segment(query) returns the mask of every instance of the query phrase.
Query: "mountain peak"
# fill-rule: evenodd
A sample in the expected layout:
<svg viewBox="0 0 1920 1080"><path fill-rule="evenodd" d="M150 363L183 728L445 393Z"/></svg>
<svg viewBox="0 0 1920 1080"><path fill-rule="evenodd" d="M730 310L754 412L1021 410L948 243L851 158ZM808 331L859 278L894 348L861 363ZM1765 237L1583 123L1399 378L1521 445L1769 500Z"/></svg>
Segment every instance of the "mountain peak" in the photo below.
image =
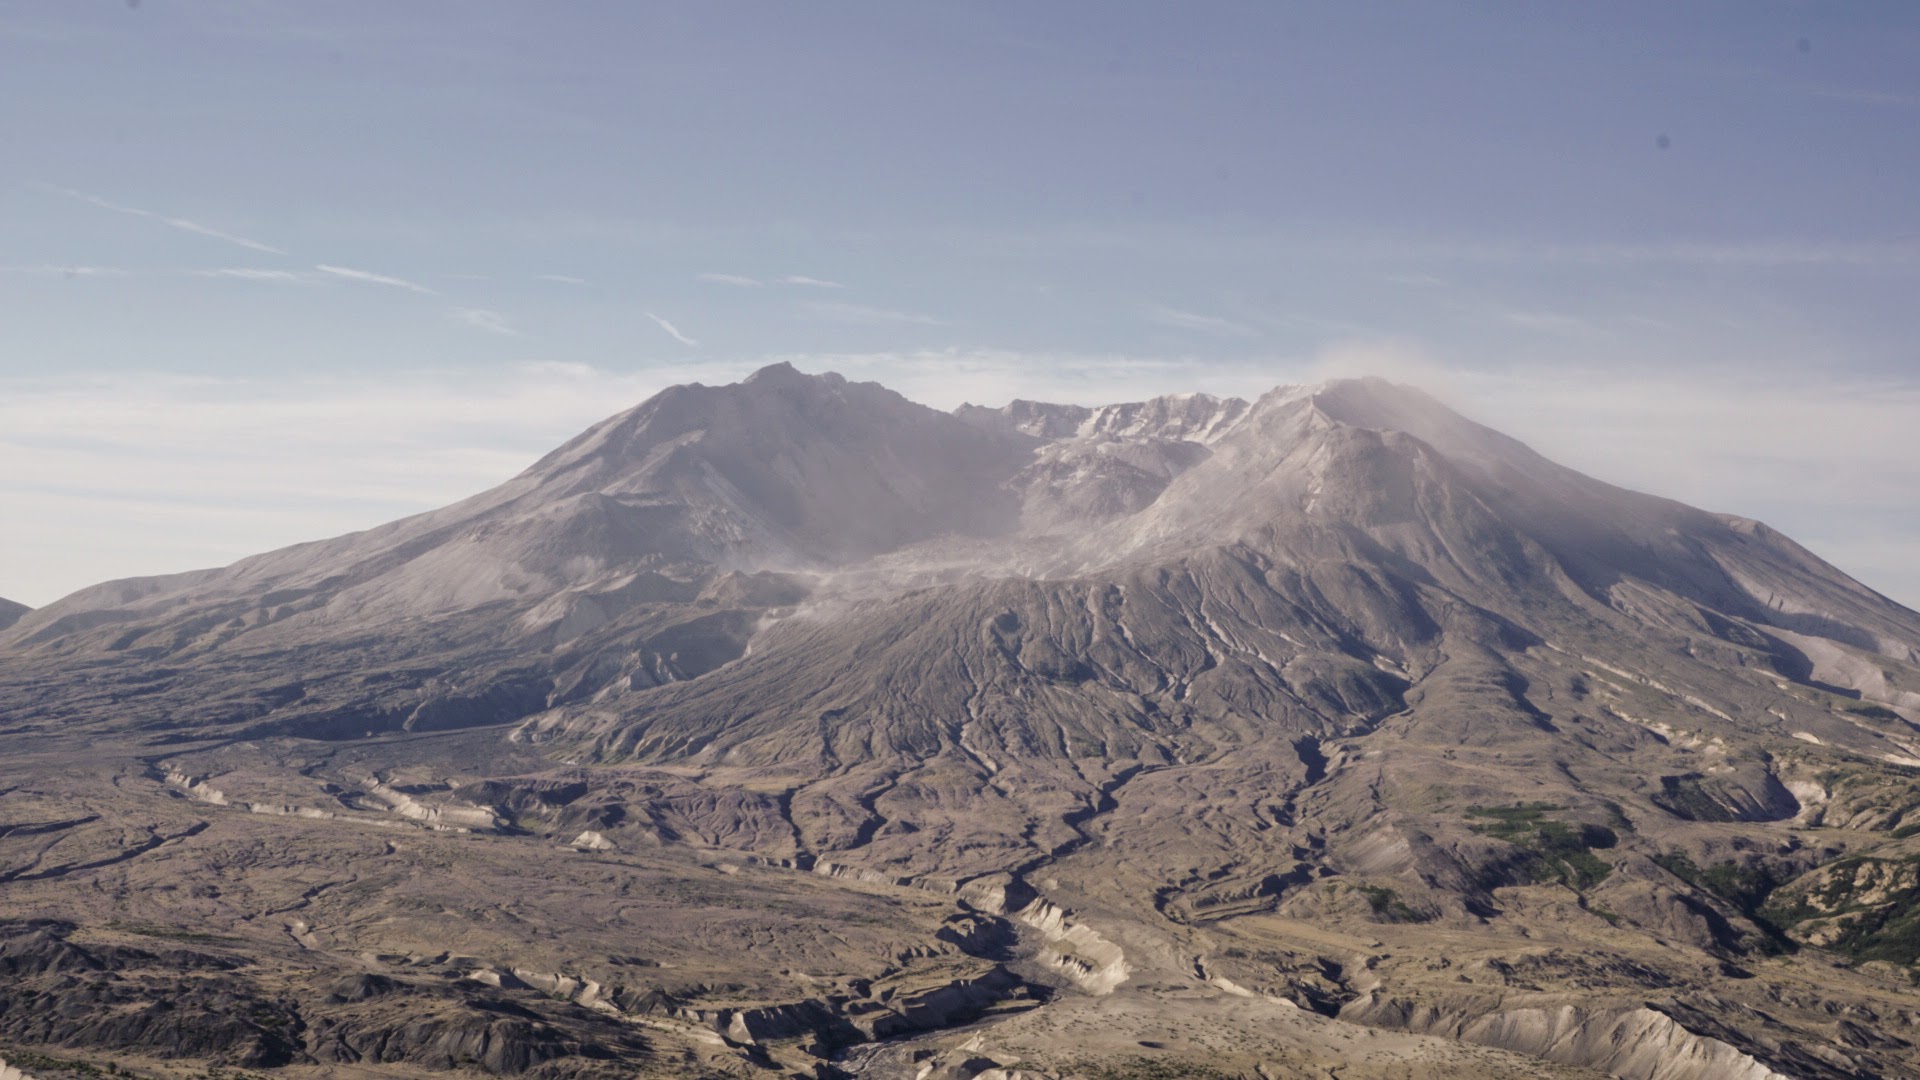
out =
<svg viewBox="0 0 1920 1080"><path fill-rule="evenodd" d="M762 367L743 380L740 385L761 388L800 388L820 385L835 386L844 385L847 381L843 376L832 372L813 374L804 373L788 362L782 361Z"/></svg>
<svg viewBox="0 0 1920 1080"><path fill-rule="evenodd" d="M1262 398L1263 406L1305 399L1326 418L1346 427L1410 435L1458 463L1483 469L1508 468L1564 470L1550 463L1522 443L1470 419L1423 390L1376 376L1331 379L1316 385L1277 390Z"/></svg>
<svg viewBox="0 0 1920 1080"><path fill-rule="evenodd" d="M1392 421L1412 416L1456 415L1453 410L1421 389L1377 376L1361 376L1330 379L1302 389L1325 409L1339 410L1357 422L1364 420L1385 421L1380 426L1391 427Z"/></svg>
<svg viewBox="0 0 1920 1080"><path fill-rule="evenodd" d="M0 631L10 627L22 617L32 611L28 606L0 597Z"/></svg>
<svg viewBox="0 0 1920 1080"><path fill-rule="evenodd" d="M1072 436L1094 411L1084 406L1055 404L1021 399L1016 399L1001 408L962 403L952 414L970 425L992 431L1020 434L1049 440Z"/></svg>

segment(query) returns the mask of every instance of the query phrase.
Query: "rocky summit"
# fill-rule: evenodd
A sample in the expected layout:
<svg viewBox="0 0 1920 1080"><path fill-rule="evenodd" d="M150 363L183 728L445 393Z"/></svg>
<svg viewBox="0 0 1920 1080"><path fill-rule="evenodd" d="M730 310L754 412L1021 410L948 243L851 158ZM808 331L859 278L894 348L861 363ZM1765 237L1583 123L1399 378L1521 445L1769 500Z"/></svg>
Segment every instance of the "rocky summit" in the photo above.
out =
<svg viewBox="0 0 1920 1080"><path fill-rule="evenodd" d="M0 1066L40 1077L109 1068L161 1078L220 1068L287 1076L1118 1078L1614 1077L1657 1080L1920 1076L1920 619L1760 523L1628 491L1562 467L1412 389L1372 378L1276 389L1253 402L1191 394L1092 408L1028 402L937 412L879 386L777 365L731 386L680 385L595 426L501 486L435 512L193 573L105 583L36 610L0 610Z"/></svg>

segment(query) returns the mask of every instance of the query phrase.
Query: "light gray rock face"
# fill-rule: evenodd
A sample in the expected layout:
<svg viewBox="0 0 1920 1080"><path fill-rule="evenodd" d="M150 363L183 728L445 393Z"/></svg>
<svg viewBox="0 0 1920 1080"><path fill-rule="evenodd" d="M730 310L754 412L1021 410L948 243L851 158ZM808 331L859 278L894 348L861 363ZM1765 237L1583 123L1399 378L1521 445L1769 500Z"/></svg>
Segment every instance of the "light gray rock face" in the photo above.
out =
<svg viewBox="0 0 1920 1080"><path fill-rule="evenodd" d="M777 366L731 387L678 386L587 431L503 486L446 509L360 533L251 558L226 569L100 585L18 618L4 640L16 649L188 652L387 632L397 624L489 609L581 606L589 623L636 604L689 599L716 573L845 571L879 555L950 567L956 541L981 541L963 557L985 576L1003 576L1010 565L1045 579L1170 558L1237 543L1289 550L1328 548L1327 533L1359 529L1384 550L1460 584L1523 591L1550 574L1610 604L1615 585L1647 583L1740 617L1910 659L1914 618L1762 526L1623 491L1573 473L1409 390L1371 379L1276 391L1255 404L1195 394L1090 410L1020 402L1002 411L963 407L960 419L920 407L883 388Z"/></svg>
<svg viewBox="0 0 1920 1080"><path fill-rule="evenodd" d="M12 640L27 646L77 639L94 644L158 622L208 616L208 610L243 600L291 623L264 634L247 625L231 637L286 641L294 629L323 623L334 634L533 599L649 568L682 566L793 569L833 566L941 535L1000 532L1015 512L1012 497L996 485L1029 457L1032 439L991 435L872 384L852 384L836 376L807 377L782 364L731 387L678 386L587 431L502 486L453 506L369 531L258 556L225 569L103 585L74 594L22 621Z"/></svg>
<svg viewBox="0 0 1920 1080"><path fill-rule="evenodd" d="M114 831L94 818L135 791L266 829L399 828L467 835L493 865L550 860L699 860L690 899L749 868L892 897L939 931L826 993L808 965L826 961L777 929L701 940L717 974L674 991L705 1039L816 1039L816 1051L1068 994L1125 1018L1225 997L1306 1041L1243 1068L1371 1067L1312 1023L1386 1028L1424 1055L1441 1039L1575 1069L1653 1078L1894 1075L1920 1063L1901 1031L1920 1010L1903 978L1920 954L1903 912L1920 811L1920 619L1760 524L1625 490L1563 468L1412 389L1369 378L1278 389L1252 402L1190 394L1094 408L1025 402L938 413L884 389L777 365L731 387L678 386L583 433L506 484L443 510L207 571L85 589L0 629L0 711L7 751L128 755L114 789L0 828L0 853L44 835L132 836L118 855L35 848L0 883L99 873L157 852L189 869L229 857L186 825ZM280 1047L287 1060L481 1062L500 1071L551 1071L580 1039L547 1009L512 1031L464 1012L405 1035L349 1009L327 1039ZM593 971L552 985L611 986L606 956L519 963L499 936L485 971ZM365 913L380 890L341 890L317 909L375 935L407 912ZM786 991L731 999L771 949ZM427 896L458 857L412 862ZM303 916L291 941L311 955L329 940ZM532 871L496 886L532 897L545 885ZM1013 1060L969 1043L954 1061ZM581 887L584 909L628 902ZM1141 1034L1130 1053L1173 1045ZM1830 945L1836 969L1804 959Z"/></svg>

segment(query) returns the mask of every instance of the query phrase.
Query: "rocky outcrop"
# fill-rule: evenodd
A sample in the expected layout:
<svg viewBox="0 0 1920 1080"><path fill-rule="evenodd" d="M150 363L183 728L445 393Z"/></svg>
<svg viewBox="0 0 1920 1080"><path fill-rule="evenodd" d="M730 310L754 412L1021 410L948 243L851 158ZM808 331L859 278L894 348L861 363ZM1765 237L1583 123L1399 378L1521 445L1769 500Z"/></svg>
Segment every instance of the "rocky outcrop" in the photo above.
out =
<svg viewBox="0 0 1920 1080"><path fill-rule="evenodd" d="M883 1010L853 1017L854 1026L870 1038L883 1039L910 1033L948 1028L974 1019L993 1006L1025 990L1024 982L1007 969L997 967L980 976L961 978L947 983L890 997Z"/></svg>
<svg viewBox="0 0 1920 1080"><path fill-rule="evenodd" d="M41 981L30 985L17 982L0 993L0 1038L12 1044L141 1054L155 1057L226 1061L249 1067L277 1067L301 1059L301 1016L292 1003L263 994L243 977L219 976L186 980L123 974L120 978ZM115 968L125 972L133 965L119 962ZM151 966L164 971L164 960Z"/></svg>
<svg viewBox="0 0 1920 1080"><path fill-rule="evenodd" d="M222 790L213 786L208 778L193 776L174 768L164 773L164 783L191 800L214 806L232 807L251 813L272 816L290 816L314 819L329 819L336 816L333 812L300 805L257 802L236 803Z"/></svg>
<svg viewBox="0 0 1920 1080"><path fill-rule="evenodd" d="M1605 1072L1621 1080L1804 1080L1809 1077L1860 1079L1880 1075L1871 1060L1828 1061L1782 1047L1775 1049L1797 1059L1782 1071L1747 1050L1693 1030L1658 1008L1645 1005L1610 1008L1571 1004L1484 1008L1484 1003L1422 1004L1367 993L1342 1009L1339 1018L1367 1025L1424 1034L1433 1034Z"/></svg>
<svg viewBox="0 0 1920 1080"><path fill-rule="evenodd" d="M1038 932L1045 943L1038 960L1066 976L1083 991L1097 995L1109 994L1128 979L1131 973L1124 951L1088 926L1072 918L1072 913L1038 895L1018 881L991 879L967 884L960 896L981 911L1008 917ZM1009 912L1010 898L1027 901Z"/></svg>
<svg viewBox="0 0 1920 1080"><path fill-rule="evenodd" d="M1757 763L1718 766L1710 773L1693 772L1659 777L1660 791L1651 797L1653 802L1677 816L1696 821L1720 822L1743 821L1779 821L1793 818L1801 812L1801 804L1792 791L1769 769Z"/></svg>
<svg viewBox="0 0 1920 1080"><path fill-rule="evenodd" d="M787 1003L737 1007L688 1005L670 1007L666 1015L713 1030L734 1045L751 1046L775 1040L805 1039L818 1050L942 1029L971 1021L998 1004L1030 992L1023 980L1001 966L978 974L964 975L942 982L911 988L888 988L868 997L844 996Z"/></svg>
<svg viewBox="0 0 1920 1080"><path fill-rule="evenodd" d="M576 1075L599 1060L645 1060L648 1044L631 1026L610 1018L553 1017L518 1004L511 995L366 973L344 976L301 990L265 989L238 958L187 948L153 949L71 941L69 923L0 923L0 1039L11 1044L266 1068L312 1064L404 1065L433 1069L477 1068L499 1075L533 1074L557 1078ZM593 986L576 981L565 987L578 1000ZM311 938L303 922L293 923L294 934ZM529 971L522 987L542 981Z"/></svg>
<svg viewBox="0 0 1920 1080"><path fill-rule="evenodd" d="M1037 900L1012 915L1016 920L1039 931L1048 944L1041 954L1041 961L1064 974L1084 991L1097 995L1108 994L1129 978L1131 971L1122 950L1085 924L1071 920L1065 910L1045 900Z"/></svg>
<svg viewBox="0 0 1920 1080"><path fill-rule="evenodd" d="M492 810L484 807L452 801L439 805L424 804L409 794L378 780L370 779L363 786L365 793L396 815L431 828L449 830L490 829L499 828L500 822Z"/></svg>
<svg viewBox="0 0 1920 1080"><path fill-rule="evenodd" d="M599 1038L582 1040L576 1026L571 1031L543 1021L532 1013L496 1004L488 1011L466 1011L419 1018L402 1018L383 1011L379 1016L326 1017L316 1020L311 1042L313 1059L324 1064L353 1064L372 1067L401 1064L431 1069L480 1069L496 1075L544 1074L565 1075L575 1070L542 1068L612 1058L618 1053L644 1053L644 1040L619 1024L605 1023L594 1029Z"/></svg>
<svg viewBox="0 0 1920 1080"><path fill-rule="evenodd" d="M805 1001L749 1007L717 1007L683 1006L672 1008L668 1016L712 1030L732 1044L749 1047L768 1040L813 1039L828 1046L861 1041L862 1034L828 1002L815 999Z"/></svg>

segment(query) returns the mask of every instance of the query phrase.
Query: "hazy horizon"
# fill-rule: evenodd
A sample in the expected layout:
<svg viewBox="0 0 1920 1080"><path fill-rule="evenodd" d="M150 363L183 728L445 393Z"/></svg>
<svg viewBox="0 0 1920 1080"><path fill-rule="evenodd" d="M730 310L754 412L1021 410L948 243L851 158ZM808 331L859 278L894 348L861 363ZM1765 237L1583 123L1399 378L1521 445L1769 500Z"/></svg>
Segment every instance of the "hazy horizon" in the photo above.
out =
<svg viewBox="0 0 1920 1080"><path fill-rule="evenodd" d="M12 151L0 178L5 343L0 359L0 595L38 606L98 580L199 568L433 508L502 480L581 428L676 381L727 382L776 359L880 382L935 407L1027 397L1091 404L1193 390L1245 395L1334 373L1377 373L1422 387L1563 463L1612 482L1767 521L1879 591L1920 607L1920 380L1906 310L1920 271L1920 227L1906 181L1920 163L1920 11L1775 4L1681 10L1643 3L1581 13L1407 6L1282 12L1250 3L1177 11L1142 5L645 8L150 2L12 7L0 14L0 131Z"/></svg>

